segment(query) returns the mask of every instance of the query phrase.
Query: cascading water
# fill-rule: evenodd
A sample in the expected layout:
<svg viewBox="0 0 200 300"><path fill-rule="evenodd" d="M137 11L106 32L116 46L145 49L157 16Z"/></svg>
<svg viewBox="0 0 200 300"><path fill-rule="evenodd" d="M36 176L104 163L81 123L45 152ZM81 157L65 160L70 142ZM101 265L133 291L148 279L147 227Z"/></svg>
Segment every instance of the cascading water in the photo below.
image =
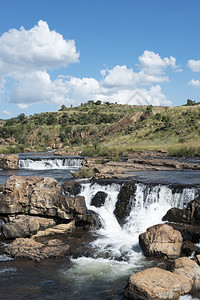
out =
<svg viewBox="0 0 200 300"><path fill-rule="evenodd" d="M19 163L18 164L20 169L40 170L53 169L59 169L78 168L81 166L82 160L81 158L44 158L37 160L36 160L28 158L26 159L19 159Z"/></svg>
<svg viewBox="0 0 200 300"><path fill-rule="evenodd" d="M142 253L138 244L138 235L143 232L150 226L162 222L162 218L170 207L176 207L183 208L184 204L194 199L200 191L194 188L183 188L176 191L171 187L159 185L151 186L141 183L135 183L135 189L129 200L130 212L126 218L123 226L120 225L114 213L120 189L122 184L115 183L103 185L96 183L84 183L82 187L81 195L85 197L88 209L93 211L99 215L102 222L102 227L95 232L98 236L92 244L94 251L93 257L83 257L76 259L71 259L72 264L72 268L66 272L63 269L62 274L67 280L73 278L76 282L81 273L81 279L80 290L76 287L76 295L77 299L87 299L79 294L84 292L82 286L84 285L86 289L90 289L91 285L103 280L107 282L123 278L145 267L146 268L151 265L151 262L146 260ZM107 194L105 201L101 207L95 207L90 203L95 194L100 191Z"/></svg>

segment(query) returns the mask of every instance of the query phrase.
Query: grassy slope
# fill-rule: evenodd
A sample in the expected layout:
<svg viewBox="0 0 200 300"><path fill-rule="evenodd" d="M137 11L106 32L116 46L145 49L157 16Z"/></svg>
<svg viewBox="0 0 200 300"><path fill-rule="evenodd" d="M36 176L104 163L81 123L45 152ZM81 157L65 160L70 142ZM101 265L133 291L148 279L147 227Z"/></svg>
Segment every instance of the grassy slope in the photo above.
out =
<svg viewBox="0 0 200 300"><path fill-rule="evenodd" d="M9 145L4 146L0 146L0 152L16 152L16 143L19 145L17 151L23 151L24 147L32 147L35 151L44 150L49 146L51 147L59 145L71 147L75 146L82 150L83 154L110 155L124 155L132 151L146 149L165 149L170 150L170 153L176 155L190 155L188 156L200 155L200 105L175 107L152 107L152 111L145 106L132 106L115 104L105 105L85 104L78 107L70 108L65 111L61 111L53 113L44 113L28 117L21 121L14 121L14 124L0 125L0 138L7 138L14 136L17 143L11 141ZM95 143L98 149L94 151Z"/></svg>

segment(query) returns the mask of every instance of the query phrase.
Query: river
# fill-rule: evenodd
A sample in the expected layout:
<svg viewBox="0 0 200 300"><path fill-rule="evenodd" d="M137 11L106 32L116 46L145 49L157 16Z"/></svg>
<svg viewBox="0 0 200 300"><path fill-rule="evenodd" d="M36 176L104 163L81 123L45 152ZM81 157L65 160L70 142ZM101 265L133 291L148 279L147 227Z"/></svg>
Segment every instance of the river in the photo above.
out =
<svg viewBox="0 0 200 300"><path fill-rule="evenodd" d="M162 218L170 207L176 207L183 208L185 204L194 199L200 192L200 171L187 170L187 171L154 171L132 173L133 178L134 191L129 200L129 214L121 227L114 213L115 208L119 193L123 185L122 181L118 180L112 181L101 181L94 183L82 182L81 195L85 196L87 208L95 212L101 221L102 226L98 229L89 232L82 230L69 238L74 239L78 249L73 256L56 259L51 259L38 263L23 259L13 259L4 255L0 255L0 282L1 294L0 299L4 300L33 299L83 300L118 299L124 299L123 290L129 276L133 273L151 266L163 264L160 260L151 260L144 257L138 244L138 235L145 231L147 227L161 222ZM12 174L23 176L43 176L54 177L60 184L66 180L73 180L69 170L76 170L81 166L82 157L56 157L46 153L44 154L20 154L19 170L9 171L0 170L0 183L4 183ZM91 206L91 199L100 191L106 194L105 203L100 207ZM200 299L195 295L186 295L180 299ZM5 245L1 243L1 248Z"/></svg>

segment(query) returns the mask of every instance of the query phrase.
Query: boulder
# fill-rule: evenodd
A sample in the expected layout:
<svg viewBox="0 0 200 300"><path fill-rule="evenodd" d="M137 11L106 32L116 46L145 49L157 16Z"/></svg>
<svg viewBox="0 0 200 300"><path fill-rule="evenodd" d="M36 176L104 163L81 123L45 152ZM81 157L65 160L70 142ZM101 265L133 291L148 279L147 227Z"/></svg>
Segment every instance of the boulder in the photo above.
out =
<svg viewBox="0 0 200 300"><path fill-rule="evenodd" d="M174 222L181 223L188 223L189 221L189 217L188 210L186 209L172 208L168 210L166 214L162 219L164 221Z"/></svg>
<svg viewBox="0 0 200 300"><path fill-rule="evenodd" d="M188 224L172 223L168 223L168 225L169 225L180 232L181 232L183 239L183 241L191 241L193 243L199 243L200 237L200 227Z"/></svg>
<svg viewBox="0 0 200 300"><path fill-rule="evenodd" d="M12 175L7 181L4 187L2 200L0 203L0 213L8 214L19 213L29 213L35 215L41 215L56 216L56 208L55 204L60 195L60 188L56 180L52 178L44 177L24 177Z"/></svg>
<svg viewBox="0 0 200 300"><path fill-rule="evenodd" d="M87 217L87 209L85 201L85 198L82 196L71 197L69 196L60 196L59 200L58 198L57 207L58 207L57 212L57 216L62 219L70 220L74 219L77 221L86 221Z"/></svg>
<svg viewBox="0 0 200 300"><path fill-rule="evenodd" d="M75 229L75 222L73 221L67 224L59 224L53 227L49 228L46 229L42 231L39 231L32 237L37 240L37 238L41 237L45 237L55 235L64 235L69 232L70 232Z"/></svg>
<svg viewBox="0 0 200 300"><path fill-rule="evenodd" d="M106 197L108 196L108 194L104 192L100 191L98 192L94 195L94 196L91 201L91 205L96 207L100 207L104 205Z"/></svg>
<svg viewBox="0 0 200 300"><path fill-rule="evenodd" d="M12 169L18 169L18 159L19 159L18 155L14 154L8 155L0 154L0 168L7 170Z"/></svg>
<svg viewBox="0 0 200 300"><path fill-rule="evenodd" d="M123 184L118 195L118 199L116 203L116 207L114 211L114 213L117 219L121 226L123 226L126 220L127 216L129 216L131 210L130 199L135 193L136 189L136 185L134 184L130 181L131 182L127 182L123 183Z"/></svg>
<svg viewBox="0 0 200 300"><path fill-rule="evenodd" d="M195 253L198 248L198 247L194 245L195 244L190 241L184 241L183 240L182 247L181 251L184 256L190 256L194 253Z"/></svg>
<svg viewBox="0 0 200 300"><path fill-rule="evenodd" d="M171 263L167 266L167 269L177 275L179 275L189 280L192 280L192 287L195 289L199 289L200 287L200 268L196 262L186 257L183 257L176 259Z"/></svg>
<svg viewBox="0 0 200 300"><path fill-rule="evenodd" d="M53 219L29 216L27 215L17 215L15 219L14 220L3 225L2 231L5 238L11 239L16 238L27 237L41 230L44 230L48 228L56 225L55 221Z"/></svg>
<svg viewBox="0 0 200 300"><path fill-rule="evenodd" d="M180 256L182 244L183 239L180 232L176 230L175 230L170 226L166 224L159 224L148 228L147 231L139 235L139 243L144 255L154 257L174 258L178 258Z"/></svg>
<svg viewBox="0 0 200 300"><path fill-rule="evenodd" d="M80 182L74 181L65 181L64 183L63 181L62 187L62 191L64 195L71 196L78 196L76 195L80 194L81 190L81 186Z"/></svg>
<svg viewBox="0 0 200 300"><path fill-rule="evenodd" d="M189 212L189 221L191 224L200 225L200 195L194 200L189 202L187 206L187 208Z"/></svg>
<svg viewBox="0 0 200 300"><path fill-rule="evenodd" d="M39 261L46 258L54 257L63 256L67 254L69 250L69 245L67 244L63 241L59 239L48 240L43 242L39 242L32 238L31 239L27 238L18 238L10 244L5 248L5 252L10 255L14 257L20 257L32 259L38 261Z"/></svg>
<svg viewBox="0 0 200 300"><path fill-rule="evenodd" d="M127 285L124 292L126 297L129 299L138 300L161 300L165 299L170 300L170 299L174 300L178 300L181 296L191 291L192 285L192 280L172 273L168 271L162 269L156 268L150 268L140 272L134 274L130 277Z"/></svg>

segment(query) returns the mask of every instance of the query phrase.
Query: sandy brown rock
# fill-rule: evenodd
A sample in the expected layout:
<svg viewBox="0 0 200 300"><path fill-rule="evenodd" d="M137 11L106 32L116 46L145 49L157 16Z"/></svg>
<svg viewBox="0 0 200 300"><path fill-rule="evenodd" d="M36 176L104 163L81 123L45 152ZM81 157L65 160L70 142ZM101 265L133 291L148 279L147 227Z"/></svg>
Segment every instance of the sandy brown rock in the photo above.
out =
<svg viewBox="0 0 200 300"><path fill-rule="evenodd" d="M17 238L26 237L36 233L41 230L44 230L50 227L52 227L56 225L55 221L52 219L43 218L34 216L36 217L25 215L17 215L15 219L14 220L3 225L3 234L6 238L10 239Z"/></svg>
<svg viewBox="0 0 200 300"><path fill-rule="evenodd" d="M8 155L0 154L0 168L7 170L12 169L18 169L18 159L19 159L18 155L14 154Z"/></svg>
<svg viewBox="0 0 200 300"><path fill-rule="evenodd" d="M180 256L182 244L183 239L181 234L179 231L175 230L170 226L166 224L158 224L147 229L147 231L139 235L139 243L141 248L146 256L157 257L177 258Z"/></svg>
<svg viewBox="0 0 200 300"><path fill-rule="evenodd" d="M172 262L168 267L168 271L169 270L175 274L180 275L190 280L192 280L192 284L194 289L199 289L200 287L200 268L196 262L186 257L181 257Z"/></svg>
<svg viewBox="0 0 200 300"><path fill-rule="evenodd" d="M67 224L59 224L51 228L49 228L45 230L37 232L33 237L35 239L39 238L37 237L51 236L56 234L60 234L63 235L73 230L74 228L75 230L75 222L73 221Z"/></svg>
<svg viewBox="0 0 200 300"><path fill-rule="evenodd" d="M69 245L58 239L49 240L43 243L39 242L32 238L31 239L27 238L17 238L17 239L6 247L5 252L14 257L22 257L32 259L38 261L39 261L46 258L55 257L66 255L69 250Z"/></svg>
<svg viewBox="0 0 200 300"><path fill-rule="evenodd" d="M192 280L172 273L168 271L157 268L152 268L133 274L129 279L128 284L125 289L125 295L128 299L141 300L164 300L162 299L170 300L170 299L174 300L178 300L180 297L180 295L184 295L190 291L192 287Z"/></svg>

